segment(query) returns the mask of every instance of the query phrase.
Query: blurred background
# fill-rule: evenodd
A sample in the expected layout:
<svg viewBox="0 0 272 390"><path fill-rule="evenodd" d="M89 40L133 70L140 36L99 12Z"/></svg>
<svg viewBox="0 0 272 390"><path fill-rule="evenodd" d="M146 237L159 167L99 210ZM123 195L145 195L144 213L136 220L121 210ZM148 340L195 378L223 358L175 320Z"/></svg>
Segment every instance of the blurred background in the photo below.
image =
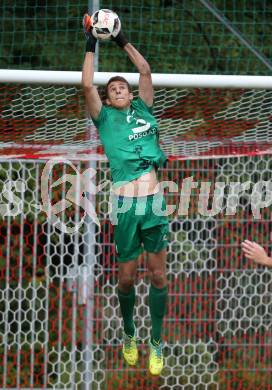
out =
<svg viewBox="0 0 272 390"><path fill-rule="evenodd" d="M100 8L110 8L117 12L121 19L123 29L129 39L146 57L150 63L153 72L162 73L240 74L263 75L267 73L267 66L253 54L252 50L256 50L269 60L271 56L271 39L272 5L269 0L216 0L203 2L198 0L114 0L102 1L98 2ZM81 27L82 15L88 11L88 0L43 0L17 0L13 2L2 0L0 6L1 17L0 22L0 67L17 69L80 70L85 45ZM133 71L131 64L113 44L103 42L100 46L99 71ZM251 51L245 45L245 40L250 45ZM89 1L90 9L94 2ZM236 35L232 32L234 28Z"/></svg>

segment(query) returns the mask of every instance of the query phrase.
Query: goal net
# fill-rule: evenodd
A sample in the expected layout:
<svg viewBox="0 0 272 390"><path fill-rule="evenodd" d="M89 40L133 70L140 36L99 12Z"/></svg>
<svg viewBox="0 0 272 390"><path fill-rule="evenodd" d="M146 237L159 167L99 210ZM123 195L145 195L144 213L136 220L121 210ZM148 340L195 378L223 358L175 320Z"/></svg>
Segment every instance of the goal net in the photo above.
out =
<svg viewBox="0 0 272 390"><path fill-rule="evenodd" d="M167 263L169 286L169 303L164 325L165 355L165 368L160 378L149 378L146 365L150 324L147 301L149 283L144 255L140 260L136 290L137 297L135 316L141 354L138 368L128 370L121 358L122 324L116 295L117 273L112 227L109 218L109 194L110 172L97 132L86 117L83 95L77 82L70 79L79 75L69 74L70 84L38 83L8 82L0 84L0 219L0 314L0 387L5 388L45 388L68 389L77 386L88 389L120 389L124 387L155 389L266 389L271 385L271 293L272 279L271 272L246 260L241 253L241 242L245 239L255 240L269 249L271 226L271 78L239 78L239 84L232 79L203 76L173 75L176 85L172 84L170 75L156 79L154 112L160 128L160 143L170 160L167 167L159 172L159 178L173 183L166 188L167 203L175 209L170 216L170 239ZM99 224L93 222L89 212L93 204ZM102 184L95 194L93 188ZM81 192L86 194L83 202Z"/></svg>
<svg viewBox="0 0 272 390"><path fill-rule="evenodd" d="M269 154L271 147L271 105L272 97L270 77L254 76L167 75L159 74L153 77L156 84L154 113L158 121L162 148L170 159L189 159L222 156L240 156ZM97 134L86 125L86 115L83 94L79 86L80 72L55 72L0 70L0 82L9 79L15 81L20 80L22 84L2 84L0 88L0 100L2 133L0 143L0 155L18 158L43 158L53 156L64 156L74 159L94 159L105 160L104 151L100 144ZM111 77L115 73L106 73L101 75L97 72L95 80L100 85ZM130 83L137 84L138 74L123 73ZM71 85L46 85L53 81L58 84L62 83ZM37 85L24 84L28 81L41 84Z"/></svg>

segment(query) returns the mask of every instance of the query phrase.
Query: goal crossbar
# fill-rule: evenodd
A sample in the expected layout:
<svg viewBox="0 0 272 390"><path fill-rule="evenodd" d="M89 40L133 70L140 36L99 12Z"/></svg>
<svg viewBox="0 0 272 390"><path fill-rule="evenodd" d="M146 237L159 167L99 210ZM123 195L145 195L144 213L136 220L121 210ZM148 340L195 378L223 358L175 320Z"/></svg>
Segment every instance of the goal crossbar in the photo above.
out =
<svg viewBox="0 0 272 390"><path fill-rule="evenodd" d="M272 76L235 75L216 75L194 74L169 74L153 73L152 76L154 87L167 87L178 88L182 87L189 88L219 88L236 89L240 88L249 89L272 89ZM44 84L65 85L80 85L81 81L81 72L77 71L54 71L34 70L0 69L0 83ZM117 74L112 72L94 72L94 84L99 85L104 85L109 79ZM118 75L125 77L132 86L138 85L139 73L120 73Z"/></svg>

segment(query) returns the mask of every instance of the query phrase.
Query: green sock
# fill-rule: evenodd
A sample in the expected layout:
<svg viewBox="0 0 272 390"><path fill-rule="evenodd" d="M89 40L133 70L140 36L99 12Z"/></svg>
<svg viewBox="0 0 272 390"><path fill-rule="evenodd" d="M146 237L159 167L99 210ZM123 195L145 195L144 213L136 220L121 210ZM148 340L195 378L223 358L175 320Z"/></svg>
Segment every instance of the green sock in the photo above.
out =
<svg viewBox="0 0 272 390"><path fill-rule="evenodd" d="M167 286L160 288L155 287L151 284L149 292L149 306L150 310L152 327L151 340L152 344L153 342L160 343L161 341L161 334L162 330L163 318L166 312L167 299L168 295L168 290Z"/></svg>
<svg viewBox="0 0 272 390"><path fill-rule="evenodd" d="M127 335L132 336L134 336L135 330L135 328L133 320L133 315L135 300L135 289L133 286L130 291L128 293L122 292L122 291L118 289L118 297L120 305L121 313L123 318L124 324L124 331Z"/></svg>

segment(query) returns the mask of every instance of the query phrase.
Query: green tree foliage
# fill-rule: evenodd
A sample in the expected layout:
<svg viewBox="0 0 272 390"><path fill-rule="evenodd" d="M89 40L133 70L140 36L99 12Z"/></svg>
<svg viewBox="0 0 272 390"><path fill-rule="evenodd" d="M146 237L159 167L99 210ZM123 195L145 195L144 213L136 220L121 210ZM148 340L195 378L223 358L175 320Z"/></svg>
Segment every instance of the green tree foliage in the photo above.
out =
<svg viewBox="0 0 272 390"><path fill-rule="evenodd" d="M106 1L102 0L99 7L114 9L120 16L123 28L130 40L149 60L153 72L174 73L242 74L267 74L269 71L265 65L232 33L198 0L121 0L117 2L113 0ZM2 0L0 7L0 68L44 69L51 70L80 70L85 46L81 26L82 15L88 10L88 0L27 0L16 0L12 3L8 0ZM241 1L215 0L211 3L251 45L269 59L271 55L271 42L272 4L266 0ZM102 42L99 49L99 71L124 71L133 72L134 68L123 53L111 42Z"/></svg>

